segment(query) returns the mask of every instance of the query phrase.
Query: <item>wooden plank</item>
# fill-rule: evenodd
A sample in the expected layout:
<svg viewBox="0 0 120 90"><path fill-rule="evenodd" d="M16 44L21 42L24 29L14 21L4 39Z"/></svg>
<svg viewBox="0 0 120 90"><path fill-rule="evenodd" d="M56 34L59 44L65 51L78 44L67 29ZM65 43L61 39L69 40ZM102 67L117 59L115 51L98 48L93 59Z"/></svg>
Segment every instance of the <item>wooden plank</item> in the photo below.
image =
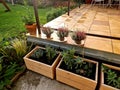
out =
<svg viewBox="0 0 120 90"><path fill-rule="evenodd" d="M94 90L96 86L97 82L97 80L94 80L87 78L83 76L78 75L65 70L59 68L60 64L61 64L62 60L61 60L56 69L56 78L57 80L72 86L78 88L78 89L87 90L88 90L89 87L89 90ZM96 67L96 71L97 73L97 68ZM97 79L97 74L96 75L96 79ZM97 67L97 64L96 65ZM85 88L86 86L86 89Z"/></svg>

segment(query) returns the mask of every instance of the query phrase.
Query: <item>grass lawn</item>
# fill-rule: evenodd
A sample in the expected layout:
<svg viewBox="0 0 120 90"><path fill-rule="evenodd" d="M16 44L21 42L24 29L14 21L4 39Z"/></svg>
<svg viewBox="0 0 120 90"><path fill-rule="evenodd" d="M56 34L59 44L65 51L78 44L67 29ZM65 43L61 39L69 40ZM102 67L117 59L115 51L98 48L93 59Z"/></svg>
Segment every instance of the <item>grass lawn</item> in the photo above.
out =
<svg viewBox="0 0 120 90"><path fill-rule="evenodd" d="M10 4L8 4L9 8L10 6L11 12L3 12L6 10L4 6L0 3L0 42L2 39L3 38L7 37L6 38L11 36L15 36L16 35L20 32L26 31L24 27L24 24L21 19L21 16L25 14L26 13L25 8L23 5L17 5L17 4L14 6ZM50 10L54 8L50 7L52 8L49 7L48 8L40 9L38 9L40 22L41 24L45 24L47 20L46 21L46 16L48 11L52 11ZM34 14L33 8L32 5L31 8Z"/></svg>

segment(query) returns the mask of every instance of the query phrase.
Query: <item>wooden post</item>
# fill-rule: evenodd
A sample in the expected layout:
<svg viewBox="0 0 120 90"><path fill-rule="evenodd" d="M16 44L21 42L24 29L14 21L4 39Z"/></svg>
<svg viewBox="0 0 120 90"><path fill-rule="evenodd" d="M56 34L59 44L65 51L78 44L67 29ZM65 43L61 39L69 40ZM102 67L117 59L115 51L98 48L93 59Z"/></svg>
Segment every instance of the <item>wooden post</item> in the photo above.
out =
<svg viewBox="0 0 120 90"><path fill-rule="evenodd" d="M38 31L39 36L41 34L40 25L38 13L37 6L37 1L35 0L31 0L33 1L34 11L36 20Z"/></svg>
<svg viewBox="0 0 120 90"><path fill-rule="evenodd" d="M80 7L80 2L81 4L80 0L79 1L79 9Z"/></svg>
<svg viewBox="0 0 120 90"><path fill-rule="evenodd" d="M70 14L70 0L68 0L68 17Z"/></svg>
<svg viewBox="0 0 120 90"><path fill-rule="evenodd" d="M5 7L7 10L4 11L10 11L10 9L7 5L4 0L0 0L0 4L1 2Z"/></svg>

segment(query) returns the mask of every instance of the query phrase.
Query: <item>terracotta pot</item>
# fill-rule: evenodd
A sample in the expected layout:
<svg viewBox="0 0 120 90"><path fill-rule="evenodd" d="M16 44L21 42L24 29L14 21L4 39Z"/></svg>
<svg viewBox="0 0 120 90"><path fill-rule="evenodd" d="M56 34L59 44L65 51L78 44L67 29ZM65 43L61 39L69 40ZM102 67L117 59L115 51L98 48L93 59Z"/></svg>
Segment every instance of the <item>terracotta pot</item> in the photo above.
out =
<svg viewBox="0 0 120 90"><path fill-rule="evenodd" d="M85 2L86 4L90 4L92 0L85 0Z"/></svg>
<svg viewBox="0 0 120 90"><path fill-rule="evenodd" d="M64 37L60 37L60 39L59 37L60 41L64 41Z"/></svg>
<svg viewBox="0 0 120 90"><path fill-rule="evenodd" d="M36 24L32 24L34 25L25 25L26 28L30 34L31 35L36 35Z"/></svg>
<svg viewBox="0 0 120 90"><path fill-rule="evenodd" d="M50 39L51 35L46 35L47 38Z"/></svg>
<svg viewBox="0 0 120 90"><path fill-rule="evenodd" d="M79 41L80 40L75 40L76 45L77 44L81 44L81 40Z"/></svg>

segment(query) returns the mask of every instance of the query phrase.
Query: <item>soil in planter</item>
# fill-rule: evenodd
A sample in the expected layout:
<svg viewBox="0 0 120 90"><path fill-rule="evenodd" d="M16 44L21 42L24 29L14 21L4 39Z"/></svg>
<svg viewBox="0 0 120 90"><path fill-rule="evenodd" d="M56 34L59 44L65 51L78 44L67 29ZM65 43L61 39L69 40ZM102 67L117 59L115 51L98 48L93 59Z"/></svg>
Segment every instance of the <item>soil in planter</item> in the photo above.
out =
<svg viewBox="0 0 120 90"><path fill-rule="evenodd" d="M71 70L67 69L67 67L63 61L62 62L60 66L60 68L71 72L76 74L79 75L89 78L93 80L95 80L96 68L96 64L88 62L85 62L82 66L82 67L75 69L75 67Z"/></svg>
<svg viewBox="0 0 120 90"><path fill-rule="evenodd" d="M31 54L31 56L29 58L43 63L50 65L52 65L56 58L57 58L58 54L58 52L52 60L48 60L48 58L47 58L45 50L41 49L38 49L33 52L39 51L37 52L39 53L36 57L36 55L33 54L35 53ZM42 54L40 54L41 52ZM42 55L42 57L40 56Z"/></svg>
<svg viewBox="0 0 120 90"><path fill-rule="evenodd" d="M106 70L107 73L104 73L104 83L107 85L120 89L120 71L117 70L111 69L110 68ZM108 72L110 72L108 73ZM108 75L109 74L109 75ZM108 80L109 79L109 80Z"/></svg>

